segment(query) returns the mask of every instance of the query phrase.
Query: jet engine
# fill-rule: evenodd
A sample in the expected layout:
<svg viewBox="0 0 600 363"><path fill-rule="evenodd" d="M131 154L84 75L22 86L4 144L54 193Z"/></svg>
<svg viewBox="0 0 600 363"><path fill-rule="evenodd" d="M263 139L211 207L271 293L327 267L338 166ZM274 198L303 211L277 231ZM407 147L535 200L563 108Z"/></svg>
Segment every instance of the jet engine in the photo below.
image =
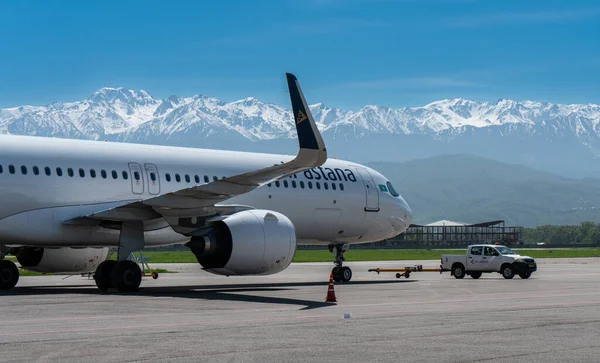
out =
<svg viewBox="0 0 600 363"><path fill-rule="evenodd" d="M21 267L27 270L44 273L83 273L94 272L99 264L108 258L109 252L109 247L99 248L72 248L70 247L50 248L22 247L17 250L15 254Z"/></svg>
<svg viewBox="0 0 600 363"><path fill-rule="evenodd" d="M201 236L194 236L186 245L192 250L201 266L206 270L212 273L222 275L266 275L278 273L288 267L292 260L296 250L296 236L295 229L291 221L284 215L277 212L266 210L246 210L231 215L222 220L212 224L209 233Z"/></svg>

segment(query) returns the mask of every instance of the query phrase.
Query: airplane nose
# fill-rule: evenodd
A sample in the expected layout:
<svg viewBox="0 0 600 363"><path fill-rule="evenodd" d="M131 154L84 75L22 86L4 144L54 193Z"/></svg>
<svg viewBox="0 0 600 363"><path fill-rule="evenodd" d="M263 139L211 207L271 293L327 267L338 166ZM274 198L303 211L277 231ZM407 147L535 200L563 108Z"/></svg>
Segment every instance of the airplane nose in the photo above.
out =
<svg viewBox="0 0 600 363"><path fill-rule="evenodd" d="M405 200L400 196L395 198L395 211L388 219L395 233L393 234L397 235L405 231L409 227L412 222L413 217L411 209Z"/></svg>
<svg viewBox="0 0 600 363"><path fill-rule="evenodd" d="M398 196L398 204L400 211L404 214L404 218L408 226L412 222L413 214L412 216L412 211L410 207L406 201L404 200L402 196Z"/></svg>

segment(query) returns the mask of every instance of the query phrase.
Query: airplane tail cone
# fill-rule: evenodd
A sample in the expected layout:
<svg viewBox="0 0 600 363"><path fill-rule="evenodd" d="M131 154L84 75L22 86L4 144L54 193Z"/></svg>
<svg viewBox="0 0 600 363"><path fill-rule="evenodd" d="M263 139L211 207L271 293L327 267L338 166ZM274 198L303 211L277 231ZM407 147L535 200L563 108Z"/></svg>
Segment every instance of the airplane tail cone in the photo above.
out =
<svg viewBox="0 0 600 363"><path fill-rule="evenodd" d="M327 296L326 297L325 302L337 302L336 296L335 295L333 278L333 274L330 274L330 278L329 280Z"/></svg>

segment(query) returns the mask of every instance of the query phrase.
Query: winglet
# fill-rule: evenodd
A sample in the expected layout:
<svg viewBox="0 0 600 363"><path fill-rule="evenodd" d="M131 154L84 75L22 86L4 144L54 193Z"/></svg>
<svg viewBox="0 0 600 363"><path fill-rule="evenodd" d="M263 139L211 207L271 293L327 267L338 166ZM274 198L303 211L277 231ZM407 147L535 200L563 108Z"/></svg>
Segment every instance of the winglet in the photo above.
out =
<svg viewBox="0 0 600 363"><path fill-rule="evenodd" d="M327 152L324 142L304 97L296 77L290 73L286 73L290 95L293 113L298 136L299 145L301 149L317 150L319 153L319 158L320 164L324 163L327 158Z"/></svg>

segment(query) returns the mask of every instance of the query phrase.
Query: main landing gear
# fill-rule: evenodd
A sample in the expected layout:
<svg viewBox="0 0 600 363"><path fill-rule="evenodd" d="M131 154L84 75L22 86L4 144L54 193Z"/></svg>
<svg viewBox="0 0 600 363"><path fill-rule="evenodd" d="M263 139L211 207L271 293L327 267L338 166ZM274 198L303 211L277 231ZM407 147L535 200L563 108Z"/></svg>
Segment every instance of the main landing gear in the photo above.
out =
<svg viewBox="0 0 600 363"><path fill-rule="evenodd" d="M120 292L134 292L138 290L142 279L142 271L137 263L128 259L129 255L136 251L142 250L144 246L144 237L143 222L134 221L136 222L123 222L121 228L117 261L111 260L103 261L97 268L94 277L97 286L101 292L106 292L112 288L116 289Z"/></svg>
<svg viewBox="0 0 600 363"><path fill-rule="evenodd" d="M134 292L138 290L142 279L142 273L137 263L129 260L116 261L112 260L108 260L101 263L97 268L94 277L97 287L103 292L107 292L109 288L115 288L120 292Z"/></svg>
<svg viewBox="0 0 600 363"><path fill-rule="evenodd" d="M352 277L352 271L348 266L343 266L343 262L345 261L343 254L349 249L348 243L343 245L330 245L329 248L330 252L334 253L335 258L334 262L335 266L332 271L333 278L335 282L349 282Z"/></svg>
<svg viewBox="0 0 600 363"><path fill-rule="evenodd" d="M3 259L9 253L10 249L0 245L0 290L7 290L11 289L16 286L19 279L19 271L15 263L11 261Z"/></svg>

